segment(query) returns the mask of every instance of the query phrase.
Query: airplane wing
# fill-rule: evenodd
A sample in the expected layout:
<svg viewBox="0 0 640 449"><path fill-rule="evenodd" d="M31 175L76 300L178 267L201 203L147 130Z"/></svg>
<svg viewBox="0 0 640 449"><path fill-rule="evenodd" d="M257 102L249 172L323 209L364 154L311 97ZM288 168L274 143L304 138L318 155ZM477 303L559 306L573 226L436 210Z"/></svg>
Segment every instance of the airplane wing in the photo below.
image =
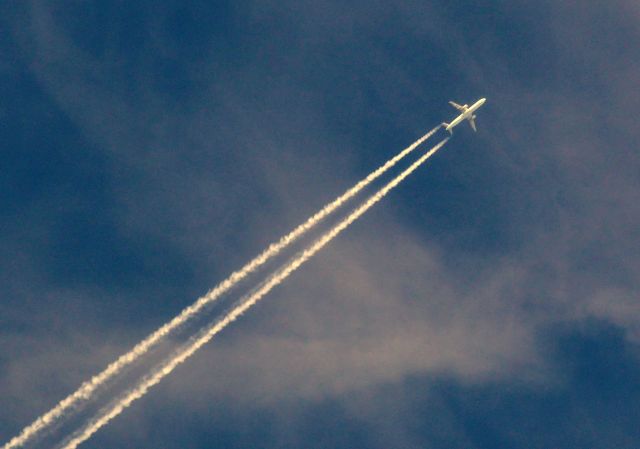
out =
<svg viewBox="0 0 640 449"><path fill-rule="evenodd" d="M466 107L464 106L462 106L452 101L449 101L450 104L455 108L461 111L465 111L466 109Z"/></svg>
<svg viewBox="0 0 640 449"><path fill-rule="evenodd" d="M477 131L475 121L474 122L475 117L473 116L468 118L469 122L469 123L472 128L474 131L475 132Z"/></svg>

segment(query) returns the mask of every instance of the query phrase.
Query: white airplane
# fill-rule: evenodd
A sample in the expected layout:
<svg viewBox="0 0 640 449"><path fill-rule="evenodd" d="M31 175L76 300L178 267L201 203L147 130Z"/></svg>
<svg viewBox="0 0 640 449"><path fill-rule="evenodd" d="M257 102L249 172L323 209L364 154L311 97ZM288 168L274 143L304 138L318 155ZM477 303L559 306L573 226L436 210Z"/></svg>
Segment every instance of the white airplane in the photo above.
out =
<svg viewBox="0 0 640 449"><path fill-rule="evenodd" d="M450 123L443 122L442 124L448 132L449 131L452 135L452 129L464 120L468 120L473 130L476 131L475 118L474 112L481 106L486 102L486 98L482 98L475 103L471 106L466 105L460 105L452 101L448 102L462 113L457 117Z"/></svg>

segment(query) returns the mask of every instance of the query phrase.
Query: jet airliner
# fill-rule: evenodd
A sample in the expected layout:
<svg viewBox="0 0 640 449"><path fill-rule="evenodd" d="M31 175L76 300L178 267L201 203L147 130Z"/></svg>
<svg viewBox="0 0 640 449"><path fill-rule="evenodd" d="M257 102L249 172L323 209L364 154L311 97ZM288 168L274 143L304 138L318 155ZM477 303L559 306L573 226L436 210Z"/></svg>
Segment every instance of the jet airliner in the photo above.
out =
<svg viewBox="0 0 640 449"><path fill-rule="evenodd" d="M466 103L465 105L460 105L452 101L448 101L453 107L461 111L461 114L457 117L450 123L443 122L442 124L448 132L449 131L452 135L452 129L464 120L468 120L473 130L476 131L475 118L474 112L484 104L487 98L482 98L469 107Z"/></svg>

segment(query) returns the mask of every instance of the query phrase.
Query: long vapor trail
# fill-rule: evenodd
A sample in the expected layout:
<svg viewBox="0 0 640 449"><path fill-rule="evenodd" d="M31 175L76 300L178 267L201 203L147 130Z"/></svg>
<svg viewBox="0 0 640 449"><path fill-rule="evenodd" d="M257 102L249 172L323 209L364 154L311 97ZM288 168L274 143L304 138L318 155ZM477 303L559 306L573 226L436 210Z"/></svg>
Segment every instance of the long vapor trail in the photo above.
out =
<svg viewBox="0 0 640 449"><path fill-rule="evenodd" d="M159 382L227 326L234 321L260 300L272 289L283 281L367 211L441 148L450 138L446 138L440 142L416 161L357 208L352 213L313 243L310 247L302 251L290 262L272 275L262 284L222 318L211 327L200 333L188 344L177 352L154 371L144 377L137 386L124 393L122 397L106 408L83 428L74 433L61 449L74 449L135 401L145 395L150 388Z"/></svg>
<svg viewBox="0 0 640 449"><path fill-rule="evenodd" d="M166 336L197 314L207 305L211 303L304 234L409 154L430 137L439 129L440 124L388 161L333 201L325 205L322 209L277 242L273 243L241 269L234 272L227 278L191 305L185 308L180 314L148 336L128 352L120 356L117 360L110 364L101 372L82 384L76 391L61 401L53 408L26 427L19 434L4 445L1 449L12 449L23 445L41 431L49 426L64 415L67 410L81 402L89 399L97 389L147 352Z"/></svg>

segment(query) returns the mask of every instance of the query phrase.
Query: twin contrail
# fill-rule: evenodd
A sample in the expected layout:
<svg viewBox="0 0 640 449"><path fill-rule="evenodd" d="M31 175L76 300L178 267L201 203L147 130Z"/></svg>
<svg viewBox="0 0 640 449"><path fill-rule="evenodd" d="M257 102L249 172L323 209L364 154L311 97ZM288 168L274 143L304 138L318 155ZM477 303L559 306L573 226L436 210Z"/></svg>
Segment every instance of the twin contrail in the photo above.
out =
<svg viewBox="0 0 640 449"><path fill-rule="evenodd" d="M74 433L64 444L61 449L74 449L135 401L145 395L150 388L159 382L227 326L234 321L260 300L272 289L283 281L361 216L414 171L445 144L449 137L440 142L416 161L408 168L378 191L343 220L323 235L309 247L301 252L291 261L268 278L254 291L246 296L243 301L212 326L199 333L193 340L168 359L159 367L143 378L137 386L124 393L121 398L105 408L83 428Z"/></svg>
<svg viewBox="0 0 640 449"><path fill-rule="evenodd" d="M12 449L23 445L40 432L64 416L69 409L91 398L96 390L146 353L174 330L199 313L206 305L211 303L292 243L362 190L414 150L437 131L441 126L437 126L370 174L307 220L277 242L272 244L240 270L233 273L226 279L194 303L186 308L177 316L144 339L128 352L124 354L102 371L83 384L73 393L61 401L53 408L26 427L19 434L4 445L1 449Z"/></svg>

